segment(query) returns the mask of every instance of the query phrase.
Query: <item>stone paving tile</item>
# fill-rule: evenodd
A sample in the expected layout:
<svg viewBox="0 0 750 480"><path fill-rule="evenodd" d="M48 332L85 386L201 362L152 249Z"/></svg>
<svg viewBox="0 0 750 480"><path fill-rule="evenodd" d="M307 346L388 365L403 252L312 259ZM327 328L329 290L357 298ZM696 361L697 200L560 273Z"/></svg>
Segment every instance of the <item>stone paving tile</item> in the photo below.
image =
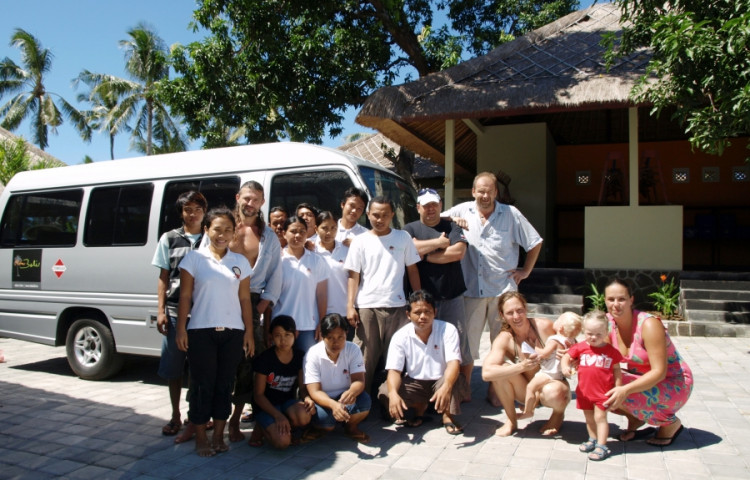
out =
<svg viewBox="0 0 750 480"><path fill-rule="evenodd" d="M87 382L76 378L70 371L61 349L0 338L8 362L0 367L0 478L116 478L120 479L211 478L250 478L326 480L406 479L556 479L573 480L660 478L699 479L750 479L750 356L747 339L678 337L674 341L691 366L696 379L692 397L680 415L686 428L672 446L659 450L642 441L623 443L614 438L627 425L621 417L609 415L612 456L603 462L591 462L576 448L587 437L583 416L572 404L568 407L562 433L552 438L540 437L538 430L550 413L541 407L533 420L521 423L521 429L514 437L500 438L493 435L506 416L483 401L486 390L477 366L472 377L473 402L464 406L461 422L466 426L464 436L448 436L440 426L438 416L418 429L395 428L372 416L361 425L372 437L371 445L358 445L345 438L339 430L321 440L281 452L265 447L252 449L244 443L232 444L229 453L206 459L195 456L192 443L174 446L173 439L159 433L170 413L164 384L155 374L155 359L128 357L126 371L111 381ZM243 424L243 430L248 436L253 424ZM486 351L489 342L484 338L482 348Z"/></svg>

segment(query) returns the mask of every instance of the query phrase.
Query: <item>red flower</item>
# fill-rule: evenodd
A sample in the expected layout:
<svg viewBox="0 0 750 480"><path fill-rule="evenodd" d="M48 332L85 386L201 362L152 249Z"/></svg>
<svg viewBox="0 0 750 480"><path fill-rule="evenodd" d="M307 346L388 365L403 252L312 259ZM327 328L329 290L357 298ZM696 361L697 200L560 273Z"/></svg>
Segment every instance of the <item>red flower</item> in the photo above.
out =
<svg viewBox="0 0 750 480"><path fill-rule="evenodd" d="M666 282L667 279L667 275L666 274L662 274L660 277L660 278L662 282Z"/></svg>

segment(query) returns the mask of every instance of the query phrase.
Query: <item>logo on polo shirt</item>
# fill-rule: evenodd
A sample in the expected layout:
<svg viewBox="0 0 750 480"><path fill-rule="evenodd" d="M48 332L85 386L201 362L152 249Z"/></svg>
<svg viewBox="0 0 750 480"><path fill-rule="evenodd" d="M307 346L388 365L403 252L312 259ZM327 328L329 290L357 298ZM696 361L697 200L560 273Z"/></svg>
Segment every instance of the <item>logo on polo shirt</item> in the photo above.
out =
<svg viewBox="0 0 750 480"><path fill-rule="evenodd" d="M234 266L233 265L232 270L234 273L236 278L239 279L241 275L241 270L238 266Z"/></svg>

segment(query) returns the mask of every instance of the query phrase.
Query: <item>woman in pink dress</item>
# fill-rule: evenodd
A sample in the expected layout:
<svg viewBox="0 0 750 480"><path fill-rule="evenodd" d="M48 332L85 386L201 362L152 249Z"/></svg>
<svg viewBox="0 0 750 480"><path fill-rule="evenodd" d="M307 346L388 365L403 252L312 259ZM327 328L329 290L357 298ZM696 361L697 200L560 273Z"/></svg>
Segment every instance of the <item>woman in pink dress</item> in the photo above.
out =
<svg viewBox="0 0 750 480"><path fill-rule="evenodd" d="M652 445L669 446L683 430L683 426L676 413L687 401L692 391L693 379L691 370L677 351L660 319L650 314L633 309L633 297L631 288L624 280L614 279L605 288L605 300L611 327L610 341L614 347L620 350L627 363L627 368L623 373L622 386L613 388L609 393L608 410L625 415L628 419L628 429L619 436L622 441L629 441L642 436L641 426L647 423L658 426L656 434L646 442Z"/></svg>

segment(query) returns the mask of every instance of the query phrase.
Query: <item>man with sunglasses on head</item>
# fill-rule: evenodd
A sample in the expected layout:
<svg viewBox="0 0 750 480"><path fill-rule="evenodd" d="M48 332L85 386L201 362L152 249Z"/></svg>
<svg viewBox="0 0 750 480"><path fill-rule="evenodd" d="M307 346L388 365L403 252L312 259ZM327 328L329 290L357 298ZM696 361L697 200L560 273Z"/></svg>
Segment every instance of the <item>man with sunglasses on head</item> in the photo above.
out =
<svg viewBox="0 0 750 480"><path fill-rule="evenodd" d="M467 289L464 298L470 347L473 359L479 359L479 343L485 324L489 325L491 342L499 334L502 324L498 312L497 297L507 291L516 291L520 282L528 277L533 269L541 250L543 240L536 230L517 208L497 201L498 190L496 175L490 172L481 172L475 177L472 188L473 201L461 203L442 213L442 217L450 217L463 227L468 244L467 252L462 261L462 268ZM492 389L488 389L488 400L495 406L501 406ZM527 252L523 268L518 268L520 246Z"/></svg>

